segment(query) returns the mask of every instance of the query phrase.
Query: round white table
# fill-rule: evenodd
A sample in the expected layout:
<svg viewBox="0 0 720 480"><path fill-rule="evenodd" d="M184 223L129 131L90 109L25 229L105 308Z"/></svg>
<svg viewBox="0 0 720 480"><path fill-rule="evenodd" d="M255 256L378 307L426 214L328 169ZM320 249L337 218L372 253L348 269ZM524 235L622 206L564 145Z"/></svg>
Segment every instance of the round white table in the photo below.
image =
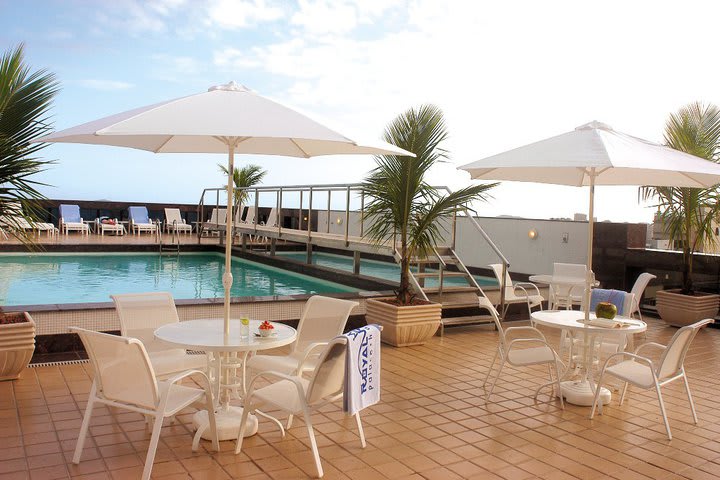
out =
<svg viewBox="0 0 720 480"><path fill-rule="evenodd" d="M592 374L592 367L594 362L595 340L604 336L622 334L626 335L644 332L648 327L643 321L619 316L614 319L623 325L618 328L611 328L584 324L584 312L573 310L547 310L532 312L531 316L535 324L569 331L575 336L582 335L585 346L582 367L582 374L579 380L561 381L561 394L570 403L583 406L591 406L593 402L596 388ZM609 403L611 398L611 391L601 386L600 398L603 404ZM596 319L595 313L590 313L590 319Z"/></svg>
<svg viewBox="0 0 720 480"><path fill-rule="evenodd" d="M237 382L232 383L229 370L243 366L235 362L232 355L240 352L245 354L242 359L251 351L266 350L287 345L295 341L297 334L295 328L279 323L273 322L274 330L270 337L260 337L258 333L259 320L250 320L249 337L240 337L240 319L230 319L230 334L225 337L223 319L198 319L165 325L155 330L154 335L159 340L190 350L202 350L216 357L208 366L209 371L215 366L215 375L211 376L216 394L217 409L215 414L219 440L234 440L238 435L242 413L242 407L234 407L229 404L232 391L236 391L238 387ZM198 429L192 446L196 447L201 437L209 439L209 430L208 411L200 410L194 416L194 426ZM257 431L257 418L249 415L246 436L254 435Z"/></svg>

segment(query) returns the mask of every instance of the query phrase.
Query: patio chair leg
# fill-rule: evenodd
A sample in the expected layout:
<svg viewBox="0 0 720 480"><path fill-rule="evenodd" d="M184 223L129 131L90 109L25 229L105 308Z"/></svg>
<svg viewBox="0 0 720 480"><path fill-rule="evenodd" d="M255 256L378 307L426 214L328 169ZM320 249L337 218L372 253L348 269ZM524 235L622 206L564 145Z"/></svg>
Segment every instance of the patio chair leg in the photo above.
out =
<svg viewBox="0 0 720 480"><path fill-rule="evenodd" d="M288 417L286 427L286 429L290 429L292 425L294 416L292 415L294 414L290 414Z"/></svg>
<svg viewBox="0 0 720 480"><path fill-rule="evenodd" d="M366 448L366 443L363 426L361 421L359 412L358 411L355 415L357 425L361 442L361 444L362 448Z"/></svg>
<svg viewBox="0 0 720 480"><path fill-rule="evenodd" d="M495 354L487 372L486 377L483 383L483 387L486 385L493 367L498 356L499 352L499 347L495 352Z"/></svg>
<svg viewBox="0 0 720 480"><path fill-rule="evenodd" d="M152 434L146 458L142 476L142 480L149 480L152 469L162 427L163 423L163 418L162 414L158 414L155 418Z"/></svg>
<svg viewBox="0 0 720 480"><path fill-rule="evenodd" d="M313 453L314 459L318 474L318 478L322 478L324 474L321 464L321 462L314 432L311 421L310 414L306 407L304 413L304 418L308 432L309 437L311 444L311 448Z"/></svg>
<svg viewBox="0 0 720 480"><path fill-rule="evenodd" d="M246 404L243 408L243 415L242 415L240 428L238 436L236 443L235 454L239 454L241 451L244 435L246 427L247 419L250 412L250 407Z"/></svg>
<svg viewBox="0 0 720 480"><path fill-rule="evenodd" d="M496 375L494 378L490 388L486 396L486 402L489 401L489 397L490 397L494 389L494 387L503 369L505 363L505 359L503 357L501 360L500 366Z"/></svg>
<svg viewBox="0 0 720 480"><path fill-rule="evenodd" d="M698 425L698 421L695 408L693 399L691 394L687 377L684 373L683 377L685 388L690 405L693 417L694 423Z"/></svg>
<svg viewBox="0 0 720 480"><path fill-rule="evenodd" d="M625 382L622 389L621 394L619 401L619 404L621 407L623 403L629 386L629 382Z"/></svg>
<svg viewBox="0 0 720 480"><path fill-rule="evenodd" d="M666 429L668 440L672 440L672 437L670 427L661 393L660 386L656 381L655 385L658 399L660 408L663 418Z"/></svg>
<svg viewBox="0 0 720 480"><path fill-rule="evenodd" d="M94 400L96 393L96 387L95 382L93 382L87 403L85 412L76 445L76 448L72 460L74 464L79 464L89 426L90 421L94 407Z"/></svg>
<svg viewBox="0 0 720 480"><path fill-rule="evenodd" d="M600 394L602 387L602 383L604 376L605 372L604 368L602 370L596 386L594 399L593 400L592 408L590 414L589 419L593 419L597 407L599 414L602 414L602 405L598 403Z"/></svg>

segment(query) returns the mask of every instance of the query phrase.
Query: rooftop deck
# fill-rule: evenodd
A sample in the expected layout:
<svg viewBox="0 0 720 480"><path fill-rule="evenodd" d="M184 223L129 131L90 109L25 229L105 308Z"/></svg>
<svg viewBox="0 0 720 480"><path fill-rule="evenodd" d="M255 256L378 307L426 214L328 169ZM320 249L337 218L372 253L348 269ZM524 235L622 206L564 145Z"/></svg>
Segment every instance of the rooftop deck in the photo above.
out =
<svg viewBox="0 0 720 480"><path fill-rule="evenodd" d="M436 479L615 478L622 479L717 478L720 467L720 414L716 407L720 381L720 330L706 329L696 337L685 363L701 423L694 426L681 382L665 387L664 394L674 438L668 442L653 392L630 389L625 405L618 407L616 398L595 421L588 420L589 408L567 405L565 410L543 390L536 404L531 397L535 387L545 380L546 369L505 369L489 404L485 402L482 383L496 346L497 333L485 327L448 328L443 338L435 337L425 346L402 348L383 347L382 402L363 413L368 446L362 450L352 419L344 417L339 406L327 406L314 420L326 479ZM75 466L70 461L91 381L89 364L28 368L18 381L0 383L0 479L138 479L150 437L139 414L119 412L114 417L105 407L97 407L81 464ZM198 453L191 453L190 410L163 429L153 472L153 478L178 479L289 479L310 477L315 474L305 428L299 418L283 440L271 422L261 419L259 433L245 441L242 455L233 455L234 442L222 442L222 453L212 452L209 443L204 441ZM646 341L666 342L676 330L650 318ZM557 344L558 336L546 329L551 341Z"/></svg>

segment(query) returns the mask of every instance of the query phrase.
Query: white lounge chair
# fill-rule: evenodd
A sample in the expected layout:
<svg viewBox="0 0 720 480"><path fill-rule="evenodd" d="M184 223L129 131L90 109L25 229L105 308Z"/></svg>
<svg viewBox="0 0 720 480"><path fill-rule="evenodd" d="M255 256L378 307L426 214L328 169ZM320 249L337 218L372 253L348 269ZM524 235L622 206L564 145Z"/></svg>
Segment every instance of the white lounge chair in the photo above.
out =
<svg viewBox="0 0 720 480"><path fill-rule="evenodd" d="M646 389L655 388L668 439L673 440L661 392L661 387L679 379L683 379L694 422L698 423L697 415L684 368L684 360L690 345L700 328L712 323L715 319L705 319L679 329L666 346L651 342L639 346L634 353L624 352L617 353L609 357L604 364L599 377L598 386L602 386L605 375L612 375L624 382L619 402L622 406L629 384ZM638 354L644 348L653 348L661 350L662 354L656 365L650 358ZM600 388L597 388L590 416L592 420L597 407L601 415L603 407L599 404L598 399ZM624 360L611 365L613 361L624 358Z"/></svg>
<svg viewBox="0 0 720 480"><path fill-rule="evenodd" d="M145 347L156 374L162 377L193 369L207 371L207 358L203 355L189 355L186 350L177 348L155 339L154 332L157 328L167 324L179 322L177 311L172 294L165 292L149 292L111 295L120 321L121 335L139 339Z"/></svg>
<svg viewBox="0 0 720 480"><path fill-rule="evenodd" d="M39 236L42 232L46 232L49 236L53 236L59 231L52 223L38 222L28 220L23 213L21 204L18 202L10 202L6 206L4 215L0 219L0 224L11 230L18 231L22 231L35 233Z"/></svg>
<svg viewBox="0 0 720 480"><path fill-rule="evenodd" d="M505 273L505 283L504 298L505 304L502 309L501 318L505 317L507 310L511 304L526 303L529 317L532 312L532 308L539 307L542 311L542 303L544 299L540 293L538 288L535 284L527 282L519 282L513 283L508 270ZM492 264L490 265L498 281L499 285L502 285L503 264Z"/></svg>
<svg viewBox="0 0 720 480"><path fill-rule="evenodd" d="M164 208L165 218L165 231L168 233L174 232L190 234L192 233L192 225L186 223L185 219L183 219L179 208Z"/></svg>
<svg viewBox="0 0 720 480"><path fill-rule="evenodd" d="M244 409L235 451L236 455L241 452L247 417L257 409L268 406L276 408L293 415L302 414L307 430L318 478L324 474L312 423L312 413L337 400L342 395L345 378L345 358L347 353L346 338L341 336L334 339L325 346L309 378L284 374L276 372L264 372L256 376L251 382L243 402ZM256 383L259 379L275 381L269 385L256 389ZM356 416L361 438L361 445L365 445L364 435L359 417ZM282 425L278 422L282 435L284 436Z"/></svg>
<svg viewBox="0 0 720 480"><path fill-rule="evenodd" d="M225 228L227 218L226 214L228 209L218 208L212 208L210 219L207 222L203 222L200 226L202 235L209 234L216 234Z"/></svg>
<svg viewBox="0 0 720 480"><path fill-rule="evenodd" d="M143 206L128 206L129 227L132 233L138 235L142 232L155 233L157 232L157 225L150 220L149 217L147 207Z"/></svg>
<svg viewBox="0 0 720 480"><path fill-rule="evenodd" d="M497 350L489 367L483 385L485 387L492 371L494 365L499 356L500 364L498 370L486 395L486 400L488 402L496 383L506 363L513 366L518 367L545 364L549 366L550 374L550 383L542 384L536 391L534 397L535 399L543 387L556 384L562 408L564 408L564 403L560 387L561 360L547 342L545 337L538 329L528 326L503 328L496 310L488 298L481 296L478 298L480 308L489 310L498 331L499 342ZM555 379L553 380L552 371L555 370Z"/></svg>
<svg viewBox="0 0 720 480"><path fill-rule="evenodd" d="M80 231L82 234L89 235L90 231L89 225L84 222L81 216L79 206L74 204L59 204L59 227L60 231L66 235L68 235L70 231Z"/></svg>
<svg viewBox="0 0 720 480"><path fill-rule="evenodd" d="M97 403L146 415L154 419L150 441L141 478L146 480L150 478L156 451L164 418L174 416L183 409L197 402L202 402L208 411L214 450L219 451L219 445L215 421L213 400L209 380L203 372L192 370L179 374L163 382L158 382L143 344L137 339L95 332L75 327L69 329L79 335L85 347L94 371L94 377L72 461L77 465L80 461L94 407ZM191 376L200 384L202 388L189 387L177 384L183 379Z"/></svg>

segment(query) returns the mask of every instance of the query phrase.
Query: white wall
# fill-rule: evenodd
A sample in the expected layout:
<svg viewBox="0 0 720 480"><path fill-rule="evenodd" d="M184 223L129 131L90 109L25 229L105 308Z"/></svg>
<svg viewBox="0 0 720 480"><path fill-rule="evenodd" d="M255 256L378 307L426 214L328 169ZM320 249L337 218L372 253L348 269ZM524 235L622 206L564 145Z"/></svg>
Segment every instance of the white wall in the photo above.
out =
<svg viewBox="0 0 720 480"><path fill-rule="evenodd" d="M531 274L540 273L552 273L553 262L576 263L587 263L587 222L577 222L565 220L535 220L531 219L479 217L478 222L494 242L510 263L512 272ZM468 218L458 217L456 251L466 265L474 267L485 267L489 264L499 262L498 258ZM345 212L333 210L330 214L330 232L340 235L345 233ZM350 212L350 236L360 236L359 212ZM328 211L318 211L318 231L326 232ZM537 238L532 241L527 233L532 229L538 232ZM447 244L450 244L450 234L447 233ZM562 241L566 235L567 242ZM342 219L337 223L338 218Z"/></svg>

